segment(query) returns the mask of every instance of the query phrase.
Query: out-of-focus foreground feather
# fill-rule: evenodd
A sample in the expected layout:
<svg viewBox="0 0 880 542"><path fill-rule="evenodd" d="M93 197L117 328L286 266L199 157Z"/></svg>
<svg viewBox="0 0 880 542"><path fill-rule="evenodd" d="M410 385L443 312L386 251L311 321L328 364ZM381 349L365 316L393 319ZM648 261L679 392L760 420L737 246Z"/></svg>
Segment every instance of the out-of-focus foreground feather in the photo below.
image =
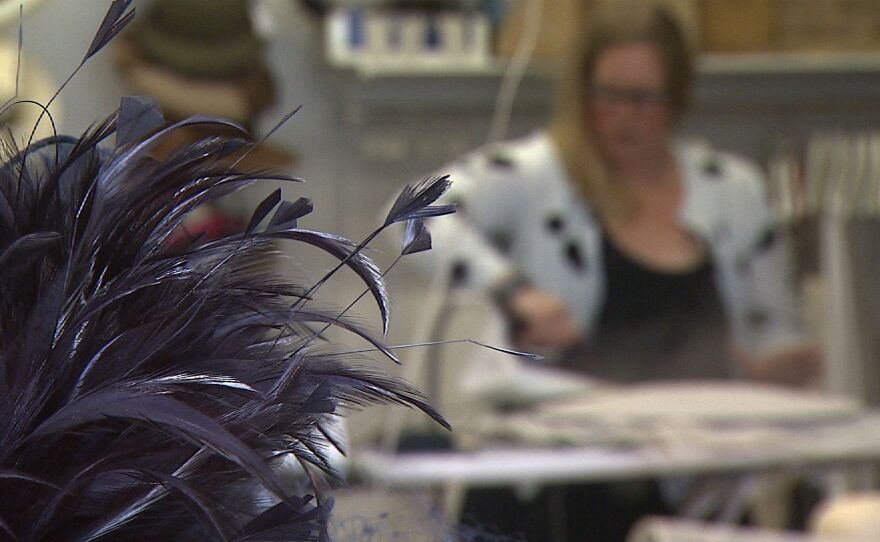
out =
<svg viewBox="0 0 880 542"><path fill-rule="evenodd" d="M256 182L286 176L233 170L224 159L248 144L244 139L209 137L156 161L149 152L178 127L193 124L230 124L223 120L198 117L168 127L148 101L127 98L120 110L78 138L60 136L8 151L0 170L0 540L316 540L322 538L330 502L308 496L315 487L292 487L279 477L276 464L295 456L311 479L329 469L326 454L336 443L328 424L348 409L376 403L393 403L417 407L445 425L419 392L400 380L360 366L313 337L308 324L331 324L360 335L391 357L390 348L338 314L313 308L314 286L287 283L273 273L274 244L282 240L303 241L326 251L356 271L386 312L385 288L377 267L360 252L360 245L337 236L299 228L296 221L312 210L308 199L286 202L275 192L256 210L244 233L213 240L191 239L182 244L167 242L194 208ZM403 194L395 221L438 214L426 209L447 186L443 179ZM130 20L125 3L116 1L85 58L91 57ZM423 231L412 249L430 246ZM116 147L106 144L116 132Z"/></svg>

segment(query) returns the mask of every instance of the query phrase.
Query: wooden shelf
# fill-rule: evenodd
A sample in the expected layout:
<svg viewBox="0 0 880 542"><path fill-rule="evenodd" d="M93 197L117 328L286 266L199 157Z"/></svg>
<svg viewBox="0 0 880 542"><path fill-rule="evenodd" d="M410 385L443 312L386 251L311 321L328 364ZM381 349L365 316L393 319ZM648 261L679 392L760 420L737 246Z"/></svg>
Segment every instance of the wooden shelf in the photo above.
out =
<svg viewBox="0 0 880 542"><path fill-rule="evenodd" d="M778 74L801 73L807 74L844 73L871 73L880 72L880 51L868 52L801 52L779 53L737 53L721 54L717 53L701 55L698 61L698 71L702 74L710 75L717 74Z"/></svg>
<svg viewBox="0 0 880 542"><path fill-rule="evenodd" d="M738 111L814 110L821 111L874 107L880 102L880 52L864 53L779 53L707 54L699 57L693 105L696 109ZM349 102L362 111L419 110L428 111L467 110L475 111L491 110L506 66L501 60L485 66L467 66L449 69L438 66L375 65L337 70ZM549 111L555 97L555 76L551 66L541 70L530 69L522 81L517 98L518 106L537 111Z"/></svg>
<svg viewBox="0 0 880 542"><path fill-rule="evenodd" d="M880 51L865 52L801 52L779 53L713 53L700 55L697 62L697 70L701 75L777 74L802 73L806 74L843 73L869 73L880 72ZM367 63L351 68L340 68L365 79L414 77L441 78L454 77L499 77L503 75L506 64L506 60L495 60L487 63L475 64L451 65L444 63L433 63L429 60L408 64L400 62L390 63L385 62ZM553 68L538 69L532 68L528 74L533 77L554 77Z"/></svg>

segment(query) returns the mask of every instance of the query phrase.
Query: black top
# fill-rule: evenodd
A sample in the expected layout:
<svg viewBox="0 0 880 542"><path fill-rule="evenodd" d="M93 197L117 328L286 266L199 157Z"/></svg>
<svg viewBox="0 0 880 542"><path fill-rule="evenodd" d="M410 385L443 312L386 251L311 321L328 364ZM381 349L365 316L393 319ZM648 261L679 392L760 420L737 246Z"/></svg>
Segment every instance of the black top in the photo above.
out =
<svg viewBox="0 0 880 542"><path fill-rule="evenodd" d="M604 302L588 348L570 357L568 366L596 377L625 382L665 379L700 378L726 378L732 376L726 348L727 329L725 316L714 277L714 266L709 258L694 269L681 272L658 271L626 255L604 233L603 238L603 264L606 283Z"/></svg>

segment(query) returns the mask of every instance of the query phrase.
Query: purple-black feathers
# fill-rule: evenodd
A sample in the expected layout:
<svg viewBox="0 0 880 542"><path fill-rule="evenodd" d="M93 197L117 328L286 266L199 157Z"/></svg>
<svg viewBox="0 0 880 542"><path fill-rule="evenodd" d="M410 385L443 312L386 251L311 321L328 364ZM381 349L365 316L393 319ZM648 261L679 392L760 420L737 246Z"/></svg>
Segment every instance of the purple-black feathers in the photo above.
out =
<svg viewBox="0 0 880 542"><path fill-rule="evenodd" d="M148 101L126 100L120 110L78 138L60 136L8 151L0 170L0 540L317 540L323 537L329 503L283 481L277 464L293 456L310 479L330 469L326 452L336 444L327 424L350 408L381 402L416 407L446 425L418 391L397 379L363 368L315 341L306 323L331 324L361 336L391 358L395 356L379 339L335 313L311 307L317 286L290 284L273 273L274 244L282 240L302 241L329 252L365 280L386 320L387 295L380 271L361 251L362 245L331 234L299 228L297 222L313 208L309 199L285 202L277 191L262 202L242 233L214 240L191 239L182 244L168 242L190 212L204 204L263 179L294 180L284 175L240 171L225 160L246 144L244 139L210 136L158 160L149 153L176 129L193 124L234 126L224 120L199 117L166 126ZM404 191L386 225L413 219L411 253L431 245L418 219L452 211L428 206L449 186L443 178ZM84 59L96 54L131 18L127 2L115 1ZM116 132L116 148L102 146Z"/></svg>

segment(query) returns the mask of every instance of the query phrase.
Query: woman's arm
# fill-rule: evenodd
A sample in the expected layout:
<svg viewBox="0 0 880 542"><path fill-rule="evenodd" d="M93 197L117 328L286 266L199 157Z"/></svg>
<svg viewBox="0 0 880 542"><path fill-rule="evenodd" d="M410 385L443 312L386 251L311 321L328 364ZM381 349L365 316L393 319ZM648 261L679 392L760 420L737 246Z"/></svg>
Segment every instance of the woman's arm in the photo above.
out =
<svg viewBox="0 0 880 542"><path fill-rule="evenodd" d="M744 340L733 348L733 356L747 377L767 382L797 386L815 385L822 376L823 366L821 347L805 333L800 310L790 245L783 227L775 219L767 201L762 181L757 170L744 169L747 176L744 188L743 206L738 221L748 233L738 253L736 263L740 294L744 296L745 306L739 317Z"/></svg>
<svg viewBox="0 0 880 542"><path fill-rule="evenodd" d="M519 347L534 349L570 346L581 337L564 301L556 296L532 286L521 272L520 263L505 252L520 241L523 215L536 209L534 198L541 196L535 189L538 182L530 171L505 161L498 163L497 154L477 152L442 172L450 175L453 185L445 200L458 204L457 214L426 222L433 240L433 250L414 259L417 263L432 268L432 272L443 272L456 276L460 285L485 290L510 320L512 340Z"/></svg>
<svg viewBox="0 0 880 542"><path fill-rule="evenodd" d="M738 348L734 347L732 356L746 378L757 381L773 384L795 387L812 387L818 384L823 374L824 363L822 350L817 342L804 342L787 346L774 351L757 354L752 354Z"/></svg>

